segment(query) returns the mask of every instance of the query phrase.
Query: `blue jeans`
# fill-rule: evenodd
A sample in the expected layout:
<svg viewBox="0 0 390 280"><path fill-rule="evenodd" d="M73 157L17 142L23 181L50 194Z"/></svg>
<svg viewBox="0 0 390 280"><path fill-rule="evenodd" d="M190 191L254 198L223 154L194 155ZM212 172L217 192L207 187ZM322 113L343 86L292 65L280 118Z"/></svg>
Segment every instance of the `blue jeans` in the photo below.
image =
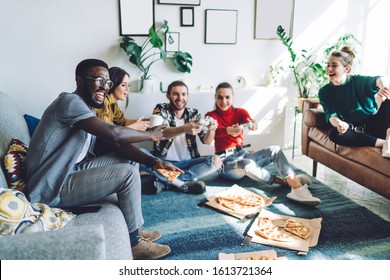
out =
<svg viewBox="0 0 390 280"><path fill-rule="evenodd" d="M203 156L187 160L177 161L172 161L164 160L183 170L186 173L179 175L178 179L182 181L207 180L210 180L218 177L219 170L212 160L212 156ZM159 173L149 168L144 165L140 164L140 169L156 177L160 181L166 185L171 185L167 178L163 176ZM145 149L141 148L142 151L150 156L158 158Z"/></svg>
<svg viewBox="0 0 390 280"><path fill-rule="evenodd" d="M267 170L263 168L273 162L280 176L284 178L294 173L283 152L279 146L270 146L259 151L249 152L244 149L235 152L231 155L225 158L223 162L224 168L221 177L231 180L238 180L246 176L247 176L256 181L263 181L268 184L273 184L276 175L272 174Z"/></svg>
<svg viewBox="0 0 390 280"><path fill-rule="evenodd" d="M108 154L98 157L85 160L75 165L74 172L67 177L63 184L58 207L65 208L86 205L97 201L116 192L118 200L118 205L123 214L130 234L141 227L144 223L141 206L141 183L138 164L135 164L124 158L120 158L114 154Z"/></svg>

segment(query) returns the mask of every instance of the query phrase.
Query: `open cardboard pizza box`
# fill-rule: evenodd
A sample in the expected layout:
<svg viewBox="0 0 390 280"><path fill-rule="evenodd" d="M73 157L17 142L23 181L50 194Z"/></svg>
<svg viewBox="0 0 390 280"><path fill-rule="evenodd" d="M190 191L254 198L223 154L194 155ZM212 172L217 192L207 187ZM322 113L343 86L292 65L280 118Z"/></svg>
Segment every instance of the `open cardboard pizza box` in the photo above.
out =
<svg viewBox="0 0 390 280"><path fill-rule="evenodd" d="M251 242L253 242L282 248L294 250L298 251L298 254L307 254L309 248L317 245L321 228L322 218L306 219L295 217L276 214L266 210L262 210L258 216L253 223L246 234L252 237ZM259 220L264 217L267 217L273 220L278 227L283 228L282 225L287 218L293 218L297 219L305 225L309 227L311 232L310 236L306 239L303 239L293 234L289 234L292 240L290 241L277 241L264 238L255 233L255 231L258 227Z"/></svg>
<svg viewBox="0 0 390 280"><path fill-rule="evenodd" d="M272 204L276 197L269 198L266 196L247 190L236 184L230 187L225 190L207 198L207 202L205 204L217 210L241 219L247 215L253 214L266 207ZM254 194L259 196L263 199L264 203L262 206L251 207L243 209L238 210L234 210L221 205L216 200L216 196L223 196L234 195L239 196L252 195Z"/></svg>
<svg viewBox="0 0 390 280"><path fill-rule="evenodd" d="M274 250L263 250L261 251L257 251L241 253L231 254L219 253L219 260L287 260L287 258L283 256L279 257L277 256L277 252Z"/></svg>

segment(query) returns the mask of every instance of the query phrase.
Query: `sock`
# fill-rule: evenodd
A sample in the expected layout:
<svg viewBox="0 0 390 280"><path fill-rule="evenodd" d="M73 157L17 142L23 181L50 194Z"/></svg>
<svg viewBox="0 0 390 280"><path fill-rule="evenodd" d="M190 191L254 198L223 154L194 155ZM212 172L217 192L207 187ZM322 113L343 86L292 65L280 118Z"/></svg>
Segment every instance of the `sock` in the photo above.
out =
<svg viewBox="0 0 390 280"><path fill-rule="evenodd" d="M140 242L141 238L139 231L139 229L136 230L130 233L130 237L131 247L135 247Z"/></svg>

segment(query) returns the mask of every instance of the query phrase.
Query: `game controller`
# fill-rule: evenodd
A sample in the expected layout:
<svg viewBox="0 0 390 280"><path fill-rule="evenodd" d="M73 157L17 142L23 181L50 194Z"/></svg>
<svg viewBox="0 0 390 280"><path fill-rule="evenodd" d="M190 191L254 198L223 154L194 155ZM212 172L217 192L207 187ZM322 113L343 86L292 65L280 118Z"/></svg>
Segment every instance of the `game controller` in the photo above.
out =
<svg viewBox="0 0 390 280"><path fill-rule="evenodd" d="M252 129L253 125L254 124L250 121L246 122L248 123L241 124L238 126L242 129Z"/></svg>
<svg viewBox="0 0 390 280"><path fill-rule="evenodd" d="M209 125L212 124L216 124L216 120L213 118L209 116L206 116L206 117L197 121L197 124L202 127L202 130L207 130Z"/></svg>

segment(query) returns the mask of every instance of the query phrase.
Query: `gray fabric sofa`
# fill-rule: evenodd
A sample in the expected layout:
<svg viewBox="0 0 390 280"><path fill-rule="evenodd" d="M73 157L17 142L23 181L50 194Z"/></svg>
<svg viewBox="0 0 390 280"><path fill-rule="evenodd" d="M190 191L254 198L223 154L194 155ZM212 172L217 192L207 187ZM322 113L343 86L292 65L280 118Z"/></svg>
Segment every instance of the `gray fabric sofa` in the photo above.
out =
<svg viewBox="0 0 390 280"><path fill-rule="evenodd" d="M41 260L46 259L52 260L71 259L85 259L89 260L96 259L109 259L113 260L124 259L132 259L131 247L127 227L124 218L120 210L117 206L117 200L115 194L93 204L103 206L98 212L92 213L79 214L67 225L61 229L51 231L19 234L17 235L0 237L0 259L4 260L17 259L27 260L32 259L37 259ZM30 137L27 125L22 114L18 109L14 100L6 94L0 92L0 159L2 163L5 155L13 137L18 138L28 145L30 141ZM5 188L7 184L3 169L1 167L0 178L0 187Z"/></svg>

